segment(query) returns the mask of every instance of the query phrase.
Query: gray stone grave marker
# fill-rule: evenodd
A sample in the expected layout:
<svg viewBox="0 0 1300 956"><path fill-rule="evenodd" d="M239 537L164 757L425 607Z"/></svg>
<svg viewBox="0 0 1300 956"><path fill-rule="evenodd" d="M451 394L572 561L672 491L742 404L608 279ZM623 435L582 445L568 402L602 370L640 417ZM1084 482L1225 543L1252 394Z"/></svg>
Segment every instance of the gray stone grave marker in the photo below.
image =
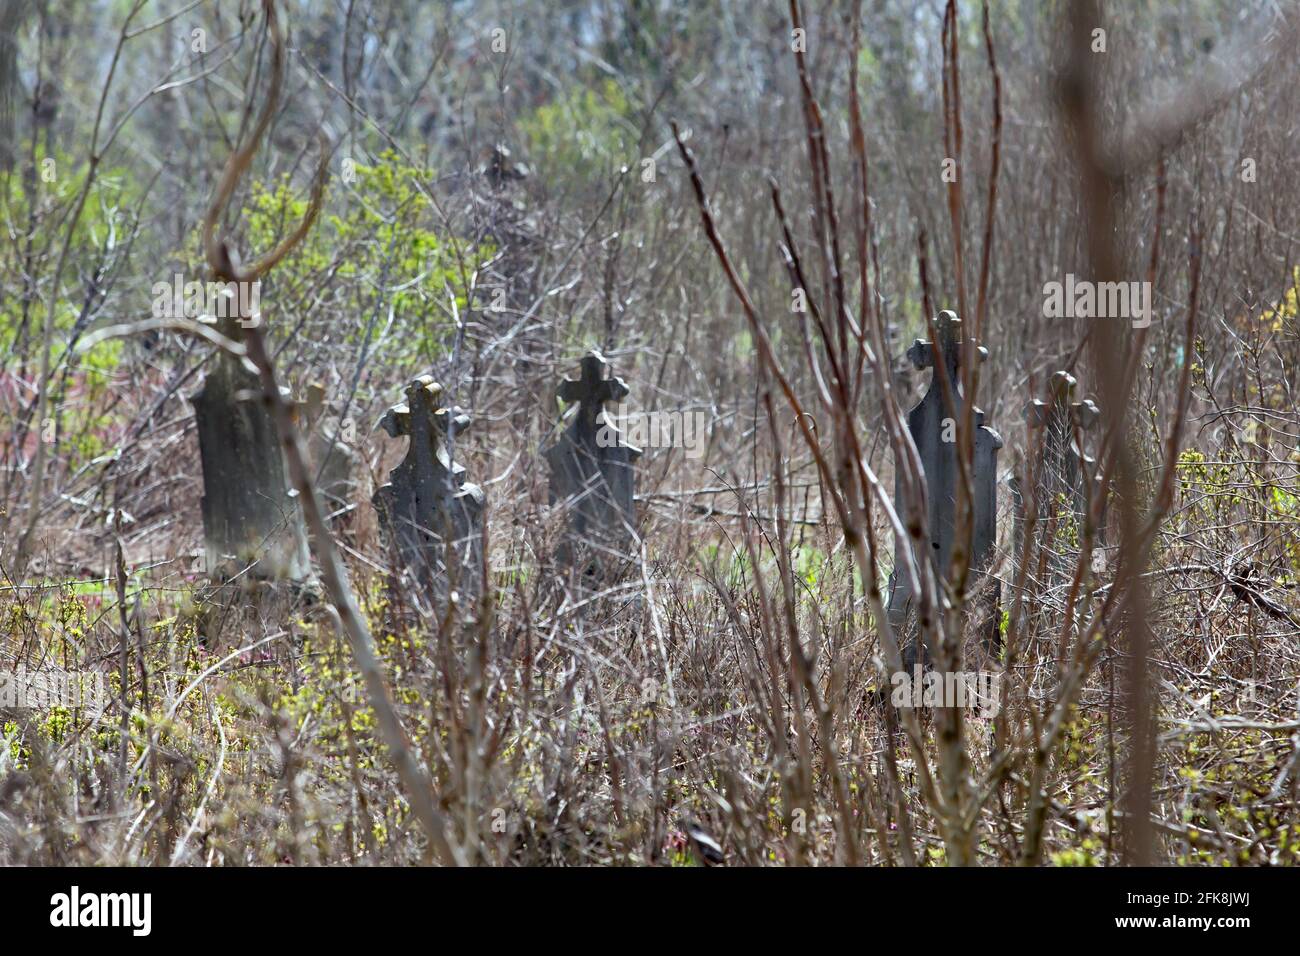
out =
<svg viewBox="0 0 1300 956"><path fill-rule="evenodd" d="M299 503L289 487L275 423L263 399L258 375L224 352L214 358L214 366L200 390L190 398L194 406L205 490L201 504L205 535L205 561L207 574L221 580L247 569L249 576L260 579L285 579L302 584L313 580L305 526Z"/></svg>
<svg viewBox="0 0 1300 956"><path fill-rule="evenodd" d="M916 340L906 354L916 368L933 368L938 360L943 362L954 394L951 408L944 395L941 376L936 372L924 397L907 415L908 428L917 447L927 488L930 559L940 579L948 572L955 533L956 497L959 472L957 461L956 424L964 414L965 398L961 395L959 372L963 347L963 326L957 315L945 309L936 320L938 344ZM996 431L984 424L984 413L976 408L973 415L975 427L973 469L973 550L970 568L977 573L988 567L996 541L996 518L997 454L1003 443ZM902 627L915 603L908 575L902 573L908 541L896 541L895 572L891 577L888 613L892 626ZM975 350L980 362L987 358L987 350L981 346ZM896 479L896 500L902 500L901 482ZM908 656L914 661L916 651L912 649Z"/></svg>
<svg viewBox="0 0 1300 956"><path fill-rule="evenodd" d="M1094 463L1080 445L1083 432L1091 429L1100 417L1099 409L1091 400L1075 401L1077 380L1066 371L1057 371L1051 378L1049 402L1034 398L1025 408L1027 423L1040 435L1037 447L1030 452L1035 475L1036 535L1040 547L1048 547L1051 554L1048 564L1056 569L1064 565L1066 557L1056 541L1047 541L1048 525L1055 524L1054 533L1058 539L1062 536L1061 519L1068 517L1080 531L1087 511L1087 483L1091 478ZM1013 478L1011 484L1014 513L1014 539L1017 558L1023 553L1025 512L1026 507L1019 479ZM1049 516L1057 516L1049 523Z"/></svg>
<svg viewBox="0 0 1300 956"><path fill-rule="evenodd" d="M309 438L309 447L316 488L323 497L329 515L342 511L352 503L357 484L355 477L359 463L359 457L355 447L354 427L351 418L340 420L329 407L324 386L314 381L307 388L304 400L300 406L299 417Z"/></svg>
<svg viewBox="0 0 1300 956"><path fill-rule="evenodd" d="M612 577L638 553L635 508L635 464L643 452L623 441L618 429L605 417L604 404L627 397L629 390L621 379L609 375L609 365L598 351L592 350L582 360L579 378L563 381L556 391L560 399L576 406L569 425L554 444L544 452L550 468L550 503L564 503L568 510L568 533L559 550L559 557L585 577L599 581Z"/></svg>
<svg viewBox="0 0 1300 956"><path fill-rule="evenodd" d="M444 408L442 388L427 375L414 379L406 389L407 402L391 407L378 424L392 437L409 436L408 453L374 495L375 506L405 567L440 606L454 589L463 601L476 600L483 590L482 518L484 498L481 488L466 481L465 468L453 460L454 437L467 429L472 419L459 408Z"/></svg>

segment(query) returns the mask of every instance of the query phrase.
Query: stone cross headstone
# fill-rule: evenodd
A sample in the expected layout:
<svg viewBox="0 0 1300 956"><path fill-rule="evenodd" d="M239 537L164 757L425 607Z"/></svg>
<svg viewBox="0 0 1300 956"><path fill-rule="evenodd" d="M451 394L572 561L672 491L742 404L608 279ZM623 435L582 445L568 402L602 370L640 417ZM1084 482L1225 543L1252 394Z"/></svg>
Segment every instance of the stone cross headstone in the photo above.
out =
<svg viewBox="0 0 1300 956"><path fill-rule="evenodd" d="M624 442L621 434L604 413L605 404L625 398L630 392L621 379L609 376L609 365L598 351L591 351L582 359L579 378L563 381L556 391L559 398L576 408L571 414L571 422L553 446L544 451L550 470L550 502L567 506L568 530L558 556L587 579L602 580L612 576L638 553L635 508L635 464L642 454L641 450Z"/></svg>
<svg viewBox="0 0 1300 956"><path fill-rule="evenodd" d="M1060 566L1065 559L1057 542L1046 540L1048 525L1053 523L1056 538L1062 537L1061 518L1068 517L1074 524L1076 531L1080 530L1088 507L1088 484L1094 463L1081 446L1082 432L1092 429L1101 415L1092 400L1075 401L1077 380L1066 371L1058 371L1051 377L1049 402L1034 398L1025 408L1026 421L1039 437L1037 446L1029 452L1035 478L1036 534L1039 545L1050 549L1052 566ZM1011 480L1014 517L1014 538L1017 557L1022 554L1026 505L1019 479Z"/></svg>
<svg viewBox="0 0 1300 956"><path fill-rule="evenodd" d="M953 394L951 404L944 395L943 382L936 368L926 395L907 415L908 428L918 450L927 490L928 506L929 557L940 580L948 573L955 533L956 498L959 475L956 438L957 424L964 414L965 399L960 390L960 372L963 347L963 325L956 315L945 309L936 320L939 343L916 340L906 353L916 369L931 368L942 361ZM974 494L971 570L978 573L988 567L996 541L996 520L997 454L1003 443L996 431L984 424L984 413L976 408L973 415L975 427L972 485ZM909 576L904 573L906 540L896 542L895 572L891 577L888 613L892 626L901 627L915 604ZM980 362L987 358L987 350L981 346L974 350ZM901 481L896 479L896 501L902 501Z"/></svg>
<svg viewBox="0 0 1300 956"><path fill-rule="evenodd" d="M374 495L374 504L404 566L440 606L454 589L465 603L476 600L483 590L482 514L485 495L477 485L467 482L464 467L454 461L454 438L468 428L472 419L458 407L444 408L442 388L427 375L414 379L406 388L406 402L391 407L378 424L392 437L409 436L408 453Z"/></svg>
<svg viewBox="0 0 1300 956"><path fill-rule="evenodd" d="M237 359L223 353L215 356L214 365L200 390L190 398L194 405L204 484L201 506L205 533L205 566L210 577L224 579L244 571L257 579L285 579L302 584L313 580L305 525L298 500L289 487L275 423L263 399L258 376Z"/></svg>

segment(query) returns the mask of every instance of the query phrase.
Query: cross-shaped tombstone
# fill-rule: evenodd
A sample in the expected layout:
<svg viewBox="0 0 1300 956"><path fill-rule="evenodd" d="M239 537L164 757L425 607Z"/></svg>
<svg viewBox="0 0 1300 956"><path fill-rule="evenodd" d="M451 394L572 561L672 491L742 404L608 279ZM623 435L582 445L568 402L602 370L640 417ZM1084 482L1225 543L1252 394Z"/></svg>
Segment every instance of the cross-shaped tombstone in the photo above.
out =
<svg viewBox="0 0 1300 956"><path fill-rule="evenodd" d="M1065 567L1071 537L1077 541L1088 508L1089 486L1095 464L1082 447L1083 433L1092 429L1101 414L1092 400L1074 401L1078 381L1066 371L1056 371L1050 381L1050 402L1035 398L1026 405L1025 416L1030 429L1038 433L1039 441L1031 451L1029 461L1035 476L1036 537L1039 547L1049 550L1049 567L1059 571ZM1014 538L1017 557L1023 554L1026 506L1019 478L1011 481L1014 516Z"/></svg>
<svg viewBox="0 0 1300 956"><path fill-rule="evenodd" d="M947 574L951 559L955 534L957 484L960 480L956 439L959 422L964 415L965 399L961 393L959 373L964 349L962 324L954 312L944 310L936 319L939 344L916 340L906 354L917 369L934 368L939 355L942 359L951 391L951 401L944 395L943 380L936 369L924 398L907 414L908 427L919 454L927 489L928 507L929 557L940 580ZM975 426L972 485L973 495L973 530L971 570L978 573L988 567L996 541L996 520L997 454L1003 443L996 431L984 424L985 414L976 407L973 417ZM895 572L891 577L888 613L892 626L902 627L915 603L909 576L903 572L908 541L896 541ZM895 501L901 501L903 493L901 478L896 478ZM981 346L973 349L980 362L987 358L988 350ZM915 660L916 648L909 650L909 664ZM996 595L989 600L996 607Z"/></svg>
<svg viewBox="0 0 1300 956"><path fill-rule="evenodd" d="M217 355L200 391L190 397L194 407L204 486L201 507L204 525L206 573L221 580L246 571L248 576L260 579L284 579L309 586L313 579L304 520L297 498L289 488L279 439L270 410L261 399L261 386L256 374L235 358L224 353Z"/></svg>
<svg viewBox="0 0 1300 956"><path fill-rule="evenodd" d="M414 379L406 389L407 402L390 407L378 424L393 438L407 436L410 440L406 456L389 475L389 482L377 489L373 500L403 565L440 606L453 590L466 601L476 600L483 588L482 518L484 494L477 485L466 482L464 467L453 460L454 438L468 428L472 419L460 409L443 407L443 389L427 375Z"/></svg>
<svg viewBox="0 0 1300 956"><path fill-rule="evenodd" d="M598 351L591 351L582 359L579 378L562 381L556 392L560 400L577 406L569 425L553 446L544 451L550 470L550 503L563 503L568 509L568 536L559 549L559 559L577 569L584 578L597 581L610 578L635 554L637 539L634 501L635 487L635 464L643 452L624 442L618 429L605 417L604 405L625 398L630 392L621 379L609 376L609 365Z"/></svg>

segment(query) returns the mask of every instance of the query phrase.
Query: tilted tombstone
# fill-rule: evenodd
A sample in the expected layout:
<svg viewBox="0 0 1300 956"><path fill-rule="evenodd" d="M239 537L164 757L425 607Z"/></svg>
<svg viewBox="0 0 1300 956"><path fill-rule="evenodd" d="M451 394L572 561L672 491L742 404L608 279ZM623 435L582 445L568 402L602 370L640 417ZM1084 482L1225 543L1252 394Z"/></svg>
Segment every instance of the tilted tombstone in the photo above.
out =
<svg viewBox="0 0 1300 956"><path fill-rule="evenodd" d="M576 406L569 425L554 444L544 452L550 471L550 501L567 505L568 531L559 551L560 560L579 571L585 577L599 580L611 577L637 553L635 505L635 465L643 451L624 442L621 433L605 415L604 405L625 398L630 392L622 379L609 376L609 365L598 351L591 351L582 359L579 378L562 381L556 393L563 402Z"/></svg>
<svg viewBox="0 0 1300 956"><path fill-rule="evenodd" d="M916 369L933 368L942 360L954 396L951 403L944 397L943 380L936 369L926 394L907 416L908 427L919 454L927 490L928 508L929 557L940 581L948 573L956 531L957 491L960 476L957 458L957 423L964 416L965 398L961 393L959 373L963 348L963 326L956 314L945 310L936 319L939 344L916 340L906 353ZM975 428L973 455L973 534L970 570L977 573L987 568L996 542L997 498L997 454L1003 443L997 432L984 424L984 413L975 407L973 416ZM909 541L898 540L895 547L895 572L891 575L888 616L893 627L902 628L916 603L909 576L904 571ZM902 478L896 478L895 500L902 502ZM974 350L980 362L987 358L987 349L981 346ZM909 664L915 660L916 652L912 647L908 653ZM996 594L990 599L996 607Z"/></svg>
<svg viewBox="0 0 1300 956"><path fill-rule="evenodd" d="M1076 534L1081 533L1088 506L1088 484L1095 464L1081 446L1082 433L1092 428L1101 415L1092 400L1074 401L1077 380L1066 371L1058 371L1051 377L1050 402L1035 398L1025 407L1025 416L1032 433L1038 433L1038 443L1030 452L1029 465L1034 476L1037 544L1050 552L1049 564L1054 568L1061 568L1066 562L1060 542L1067 529L1062 527L1062 518L1068 518ZM1012 477L1011 484L1014 518L1014 540L1017 559L1023 554L1026 504L1019 479ZM1046 539L1049 529L1056 540Z"/></svg>
<svg viewBox="0 0 1300 956"><path fill-rule="evenodd" d="M346 510L352 501L356 486L355 476L358 466L358 455L353 444L355 440L353 421L348 417L340 421L336 415L330 413L322 384L314 382L308 386L305 398L300 407L299 416L307 434L315 487L323 498L328 514L334 514Z"/></svg>
<svg viewBox="0 0 1300 956"><path fill-rule="evenodd" d="M238 359L223 352L217 355L200 391L190 397L194 407L204 484L201 506L204 526L206 573L215 578L227 578L246 569L252 578L283 579L303 584L313 579L305 525L298 500L288 485L278 434L269 408L263 400L259 377Z"/></svg>
<svg viewBox="0 0 1300 956"><path fill-rule="evenodd" d="M408 436L410 440L406 456L389 474L389 482L377 489L373 502L404 567L439 606L454 589L465 603L477 599L483 589L482 515L485 495L477 485L467 482L464 467L454 461L454 439L468 428L472 419L458 407L443 407L443 389L427 375L414 379L406 389L407 402L390 407L378 424L392 437Z"/></svg>

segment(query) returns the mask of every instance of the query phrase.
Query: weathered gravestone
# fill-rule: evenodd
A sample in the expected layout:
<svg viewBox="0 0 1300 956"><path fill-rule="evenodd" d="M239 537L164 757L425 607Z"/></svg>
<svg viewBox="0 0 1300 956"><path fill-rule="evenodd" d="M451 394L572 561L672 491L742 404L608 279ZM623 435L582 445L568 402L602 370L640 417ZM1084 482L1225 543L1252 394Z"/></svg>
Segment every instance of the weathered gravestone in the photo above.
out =
<svg viewBox="0 0 1300 956"><path fill-rule="evenodd" d="M554 445L544 451L550 470L550 502L567 506L568 530L558 554L561 561L578 571L585 581L597 582L615 577L638 553L635 510L635 464L642 454L641 450L624 442L621 434L605 415L604 404L625 398L630 392L621 379L609 376L609 366L600 353L593 350L582 359L580 377L563 381L556 391L560 399L576 406L569 425Z"/></svg>
<svg viewBox="0 0 1300 956"><path fill-rule="evenodd" d="M919 454L927 490L928 506L929 557L940 580L948 573L955 536L956 496L960 476L957 459L956 424L964 416L965 398L961 393L959 372L963 348L963 325L952 311L942 311L936 320L939 344L916 340L906 354L916 368L932 368L941 361L954 394L951 403L944 397L943 381L936 369L925 397L908 413L908 427ZM988 567L996 541L996 514L997 454L1003 442L996 432L984 424L984 413L976 408L973 415L975 427L973 455L973 536L970 569L977 573ZM916 604L909 575L905 574L907 540L898 540L895 549L895 572L891 575L888 614L892 626L901 629ZM918 652L913 644L907 652L908 667L915 661ZM901 479L896 478L895 501L901 501L903 493ZM987 357L987 349L978 346L975 352L981 362ZM987 600L996 608L996 593ZM998 625L994 614L991 626Z"/></svg>
<svg viewBox="0 0 1300 956"><path fill-rule="evenodd" d="M1051 378L1049 402L1034 398L1025 408L1026 421L1039 439L1028 460L1028 467L1033 475L1036 522L1035 540L1038 546L1048 552L1048 568L1059 571L1068 564L1066 550L1077 543L1088 508L1088 486L1095 462L1083 451L1081 443L1082 431L1091 430L1101 415L1092 400L1074 401L1077 380L1066 371L1057 371ZM1026 504L1019 479L1013 476L1010 482L1014 514L1014 539L1017 561L1021 560L1024 550Z"/></svg>
<svg viewBox="0 0 1300 956"><path fill-rule="evenodd" d="M314 382L308 386L305 399L300 405L299 418L307 434L315 486L330 516L349 509L357 486L355 476L359 464L358 455L353 444L355 440L353 421L349 418L340 419L328 406L325 389L321 384Z"/></svg>
<svg viewBox="0 0 1300 956"><path fill-rule="evenodd" d="M201 504L205 535L205 571L215 578L227 578L247 568L249 576L260 579L285 579L302 584L313 579L306 530L299 503L289 487L275 422L263 398L257 375L236 358L223 352L214 357L214 366L199 392L192 395L205 489Z"/></svg>
<svg viewBox="0 0 1300 956"><path fill-rule="evenodd" d="M392 437L409 436L407 455L389 475L389 482L375 491L374 504L404 567L439 607L454 590L465 603L479 598L483 585L482 515L485 495L477 485L466 482L465 468L454 461L454 439L468 428L472 419L459 408L443 407L443 389L427 375L414 379L406 389L407 402L391 407L378 424Z"/></svg>

